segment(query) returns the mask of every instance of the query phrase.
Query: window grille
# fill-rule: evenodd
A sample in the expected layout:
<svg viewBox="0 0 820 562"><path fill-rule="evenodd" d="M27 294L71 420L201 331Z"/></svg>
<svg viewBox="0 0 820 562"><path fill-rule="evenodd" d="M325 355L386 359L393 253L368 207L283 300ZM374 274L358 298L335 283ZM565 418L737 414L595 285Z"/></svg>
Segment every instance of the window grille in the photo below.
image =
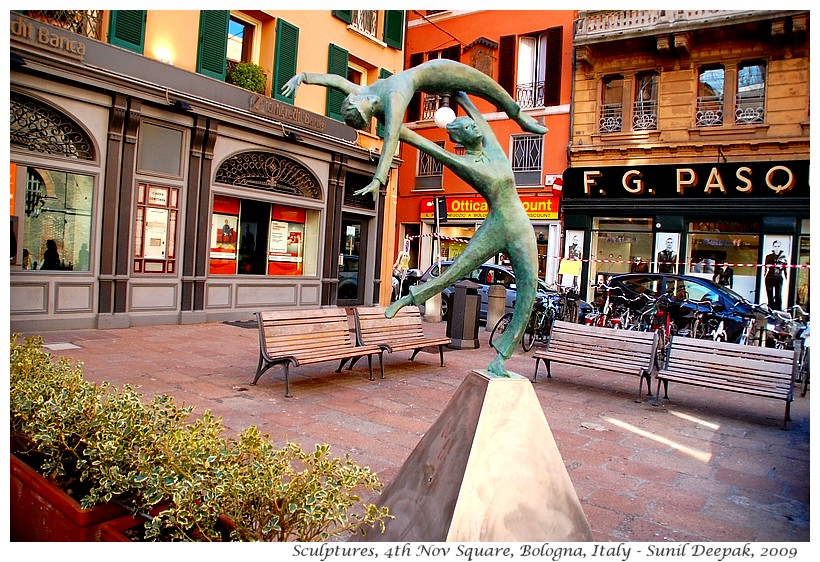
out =
<svg viewBox="0 0 820 562"><path fill-rule="evenodd" d="M353 10L351 26L358 31L366 35L373 37L377 37L377 30L378 10Z"/></svg>
<svg viewBox="0 0 820 562"><path fill-rule="evenodd" d="M622 129L622 110L623 112L622 104L602 104L601 109L601 114L599 122L599 133L607 133L620 132Z"/></svg>
<svg viewBox="0 0 820 562"><path fill-rule="evenodd" d="M701 96L697 98L696 123L698 127L704 127L721 126L723 123L723 96Z"/></svg>

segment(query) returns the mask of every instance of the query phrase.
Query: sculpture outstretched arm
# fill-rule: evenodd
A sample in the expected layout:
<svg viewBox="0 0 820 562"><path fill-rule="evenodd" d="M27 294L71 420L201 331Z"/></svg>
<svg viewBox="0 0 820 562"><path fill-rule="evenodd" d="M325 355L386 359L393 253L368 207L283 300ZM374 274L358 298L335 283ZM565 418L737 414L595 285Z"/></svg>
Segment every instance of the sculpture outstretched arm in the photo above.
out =
<svg viewBox="0 0 820 562"><path fill-rule="evenodd" d="M456 156L424 137L411 130L403 125L400 130L400 140L405 142L426 153L446 166L450 167L456 165Z"/></svg>
<svg viewBox="0 0 820 562"><path fill-rule="evenodd" d="M360 86L349 81L340 75L319 73L308 73L302 72L292 77L281 89L282 94L289 97L295 96L298 89L302 83L320 85L336 89L348 95L352 93L358 93L362 90Z"/></svg>

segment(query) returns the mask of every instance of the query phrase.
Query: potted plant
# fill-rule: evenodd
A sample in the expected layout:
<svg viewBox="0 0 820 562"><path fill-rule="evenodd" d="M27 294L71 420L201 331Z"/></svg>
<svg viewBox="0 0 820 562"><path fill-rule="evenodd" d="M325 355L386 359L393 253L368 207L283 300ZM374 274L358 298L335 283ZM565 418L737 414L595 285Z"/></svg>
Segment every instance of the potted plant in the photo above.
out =
<svg viewBox="0 0 820 562"><path fill-rule="evenodd" d="M225 438L221 419L207 411L194 420L191 409L177 406L171 397L162 394L148 401L133 387L116 388L83 380L80 366L72 368L65 359L54 360L41 350L42 338L29 338L22 344L12 335L11 350L12 517L12 540L159 540L171 541L268 540L321 540L381 525L390 516L386 509L360 501L359 490L378 490L382 487L375 474L349 460L330 457L328 445L319 445L309 454L291 442L278 449L252 425L235 438ZM14 490L26 491L30 481L38 479L71 500L78 510L100 515L85 515L84 527L73 535L50 533L56 524L48 519L57 509L49 506L34 510L29 506L48 503L44 500L23 500ZM39 521L22 521L32 511ZM40 534L34 536L28 529L37 528Z"/></svg>
<svg viewBox="0 0 820 562"><path fill-rule="evenodd" d="M239 62L230 70L227 77L228 82L235 85L259 94L264 94L267 81L266 75L261 67L251 62Z"/></svg>

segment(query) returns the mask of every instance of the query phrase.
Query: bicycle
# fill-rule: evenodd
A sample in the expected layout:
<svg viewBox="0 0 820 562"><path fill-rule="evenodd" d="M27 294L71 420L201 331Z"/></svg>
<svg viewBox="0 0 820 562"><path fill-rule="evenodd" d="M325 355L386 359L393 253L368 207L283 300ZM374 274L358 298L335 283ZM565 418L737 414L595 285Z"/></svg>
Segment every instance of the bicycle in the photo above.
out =
<svg viewBox="0 0 820 562"><path fill-rule="evenodd" d="M546 296L537 296L526 328L522 336L521 343L523 349L526 353L531 350L535 341L545 342L548 338L554 321L556 317L558 294L553 294ZM496 338L505 332L512 320L513 313L505 313L494 326L488 343L492 346Z"/></svg>

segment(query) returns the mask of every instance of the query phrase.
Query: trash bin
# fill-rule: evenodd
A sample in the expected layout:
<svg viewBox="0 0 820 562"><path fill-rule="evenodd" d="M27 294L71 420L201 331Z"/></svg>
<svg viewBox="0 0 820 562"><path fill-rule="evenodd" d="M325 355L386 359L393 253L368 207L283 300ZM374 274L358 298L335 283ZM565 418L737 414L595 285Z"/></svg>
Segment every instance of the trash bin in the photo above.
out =
<svg viewBox="0 0 820 562"><path fill-rule="evenodd" d="M451 303L451 308L448 313L449 317L446 330L446 334L452 341L449 347L460 349L480 348L478 337L479 323L480 297L478 293L479 285L469 280L462 280L455 283Z"/></svg>

